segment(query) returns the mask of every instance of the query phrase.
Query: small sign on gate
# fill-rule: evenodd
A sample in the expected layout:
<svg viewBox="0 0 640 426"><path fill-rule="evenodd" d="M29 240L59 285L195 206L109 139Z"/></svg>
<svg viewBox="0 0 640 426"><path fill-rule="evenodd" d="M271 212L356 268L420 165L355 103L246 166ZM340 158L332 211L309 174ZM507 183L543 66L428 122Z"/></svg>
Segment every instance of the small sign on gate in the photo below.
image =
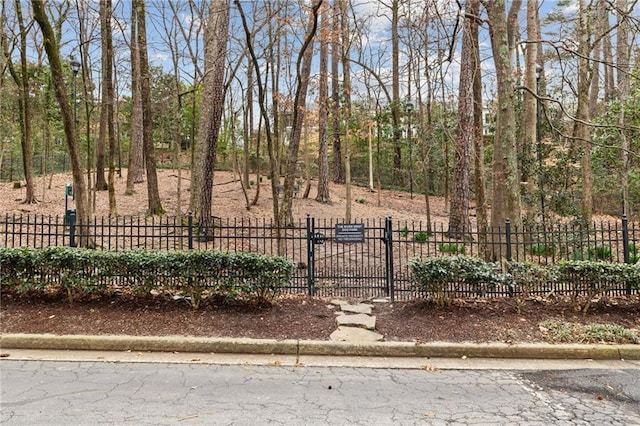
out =
<svg viewBox="0 0 640 426"><path fill-rule="evenodd" d="M364 224L360 223L361 224L335 224L335 238L336 242L341 243L364 243L365 240L364 235Z"/></svg>

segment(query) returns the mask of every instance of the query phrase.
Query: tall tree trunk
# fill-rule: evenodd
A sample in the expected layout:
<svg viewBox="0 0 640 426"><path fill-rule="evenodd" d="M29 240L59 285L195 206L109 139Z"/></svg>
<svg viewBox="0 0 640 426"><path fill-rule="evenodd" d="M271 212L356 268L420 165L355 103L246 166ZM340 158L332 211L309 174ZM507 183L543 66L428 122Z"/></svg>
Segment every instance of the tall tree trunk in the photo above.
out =
<svg viewBox="0 0 640 426"><path fill-rule="evenodd" d="M27 29L24 23L21 4L20 0L15 0L16 13L20 30L20 50L21 74L20 78L11 66L13 78L19 88L20 97L18 102L20 115L22 157L24 174L26 185L26 191L23 203L28 204L37 203L35 192L35 185L33 175L33 150L31 116L31 103L29 99L30 86L29 81L29 77L30 73L28 69L27 58ZM11 64L10 58L8 61Z"/></svg>
<svg viewBox="0 0 640 426"><path fill-rule="evenodd" d="M618 123L620 130L621 148L621 158L622 166L620 171L622 191L622 208L623 214L629 215L631 213L629 209L629 185L628 181L629 169L629 141L626 130L626 110L625 106L630 93L630 79L629 75L630 69L630 51L629 35L630 29L628 5L627 0L618 0L616 6L618 13L618 27L616 55L618 70L617 72L618 100L620 104L620 109L618 113Z"/></svg>
<svg viewBox="0 0 640 426"><path fill-rule="evenodd" d="M351 157L350 125L351 123L351 100L350 45L350 37L347 8L348 4L343 1L341 11L342 54L343 80L343 87L345 134L344 140L345 156L344 160L345 166L345 182L346 186L345 191L345 203L346 207L345 216L346 223L351 223L352 192Z"/></svg>
<svg viewBox="0 0 640 426"><path fill-rule="evenodd" d="M580 218L583 224L588 224L591 220L593 212L592 177L591 166L591 134L589 124L589 91L591 80L590 59L589 61L590 50L589 39L591 24L589 17L590 12L585 0L580 0L579 4L578 49L578 73L576 122L575 120L572 134L581 148L582 200L581 216Z"/></svg>
<svg viewBox="0 0 640 426"><path fill-rule="evenodd" d="M332 100L331 104L332 122L333 146L333 182L339 184L344 183L343 159L341 141L341 116L340 91L339 60L341 56L340 39L340 26L342 6L342 0L335 0L333 8L332 35L331 62L332 88Z"/></svg>
<svg viewBox="0 0 640 426"><path fill-rule="evenodd" d="M253 74L250 59L248 57L247 78L247 87L245 93L246 102L244 106L243 129L243 158L244 162L243 179L245 188L250 188L250 156L251 144L253 133L253 83ZM259 156L256 152L256 161L259 165ZM259 186L259 174L256 180L256 185Z"/></svg>
<svg viewBox="0 0 640 426"><path fill-rule="evenodd" d="M615 84L614 79L615 75L613 57L613 52L611 38L611 34L609 30L609 14L608 9L610 1L606 0L601 0L603 4L599 7L598 18L599 25L603 27L603 35L602 42L603 58L604 102L607 104L615 98Z"/></svg>
<svg viewBox="0 0 640 426"><path fill-rule="evenodd" d="M253 71L252 73L250 65L247 69L247 87L245 94L246 103L243 110L242 141L244 167L242 171L242 179L244 182L244 188L251 188L251 183L249 179L250 160L251 150L251 137L253 130ZM257 179L256 185L260 184L259 179ZM247 203L247 208L249 209L251 205ZM249 64L251 64L251 59L249 58Z"/></svg>
<svg viewBox="0 0 640 426"><path fill-rule="evenodd" d="M391 22L392 58L392 103L391 107L393 127L393 146L394 150L393 165L393 181L394 185L398 185L402 175L401 170L402 166L401 143L400 112L400 102L399 59L400 48L399 47L399 34L398 30L399 12L399 0L391 0L390 4L392 17Z"/></svg>
<svg viewBox="0 0 640 426"><path fill-rule="evenodd" d="M272 166L276 163L275 154L275 144L270 115L267 107L266 86L258 59L254 49L252 35L240 0L233 0L240 14L248 50L253 64L258 90L258 101L261 117L264 122L266 140L270 166L271 187L272 191L273 215L277 225L279 225L279 201L277 195L277 170ZM277 226L278 238L280 237L280 226Z"/></svg>
<svg viewBox="0 0 640 426"><path fill-rule="evenodd" d="M474 81L476 53L474 35L472 26L476 25L477 13L479 6L479 0L470 0L467 4L467 10L463 25L461 59L459 83L458 112L458 125L456 139L456 149L454 171L454 186L451 198L451 209L449 223L448 236L456 238L469 238L471 229L471 224L469 215L470 201L470 183L471 153L474 136L474 106L473 87Z"/></svg>
<svg viewBox="0 0 640 426"><path fill-rule="evenodd" d="M330 33L328 13L332 10L325 6L322 11L320 38L319 90L318 133L319 144L318 153L318 180L316 201L323 203L330 203L330 197L329 186L328 141L328 47Z"/></svg>
<svg viewBox="0 0 640 426"><path fill-rule="evenodd" d="M539 36L537 32L537 0L527 0L527 42L524 46L525 50L524 85L530 90L524 90L523 95L523 105L521 115L522 128L520 134L521 158L520 162L521 166L521 179L522 183L528 183L531 176L534 162L533 157L533 150L536 145L537 112L536 81L536 63L538 55L538 42ZM523 191L532 186L528 185Z"/></svg>
<svg viewBox="0 0 640 426"><path fill-rule="evenodd" d="M110 215L115 216L117 212L116 210L114 181L115 169L114 159L115 155L114 112L113 104L114 98L113 75L113 51L111 29L112 0L103 0L100 4L100 12L102 47L102 95L100 115L100 128L99 143L97 149L97 158L96 169L97 173L96 182L96 190L109 189L109 207ZM109 183L104 181L105 146L109 145Z"/></svg>
<svg viewBox="0 0 640 426"><path fill-rule="evenodd" d="M596 13L598 17L595 24L597 33L592 50L592 57L593 61L591 86L590 91L589 106L590 114L593 118L599 114L600 80L600 73L602 61L602 47L603 43L601 34L605 34L608 29L608 23L601 20L602 17L606 16L606 0L598 0Z"/></svg>
<svg viewBox="0 0 640 426"><path fill-rule="evenodd" d="M131 19L131 83L132 101L130 142L127 177L126 188L126 194L131 196L134 192L134 184L144 182L143 163L144 162L143 147L142 105L140 93L140 73L138 37L138 29L136 8L132 8Z"/></svg>
<svg viewBox="0 0 640 426"><path fill-rule="evenodd" d="M112 74L112 64L108 57L111 47L108 45L111 41L110 35L111 31L110 22L111 22L112 6L110 0L102 0L99 6L100 27L101 41L101 54L102 94L100 116L100 122L99 137L96 146L96 172L95 191L108 190L108 185L105 177L106 157L106 148L110 136L108 127L112 120L112 116L108 115L113 112L109 107L111 101L107 86Z"/></svg>
<svg viewBox="0 0 640 426"><path fill-rule="evenodd" d="M55 37L53 29L45 12L44 1L40 0L32 0L34 18L38 24L43 35L43 43L48 58L52 76L52 81L56 99L59 105L71 163L76 201L77 220L79 225L84 225L89 221L87 198L87 189L82 169L74 120L73 111L70 104L57 43ZM94 244L87 228L81 226L76 229L83 234L78 235L80 246L90 247Z"/></svg>
<svg viewBox="0 0 640 426"><path fill-rule="evenodd" d="M213 180L216 156L216 150L220 129L225 97L224 82L227 52L227 43L229 35L229 19L230 5L229 0L212 0L210 4L209 17L205 34L205 57L204 92L199 128L199 154L196 160L196 168L202 171L200 195L197 203L194 207L194 213L199 217L203 232L207 234L211 231L210 221L211 217Z"/></svg>
<svg viewBox="0 0 640 426"><path fill-rule="evenodd" d="M148 207L147 214L152 215L160 215L164 213L159 194L157 175L155 160L155 152L153 140L153 124L150 94L150 76L147 52L146 23L145 19L146 15L144 0L134 0L133 6L136 11L138 28L137 33L140 74L140 91L143 113L142 117L143 127L143 145L144 151L147 181L147 185Z"/></svg>
<svg viewBox="0 0 640 426"><path fill-rule="evenodd" d="M306 99L313 54L313 41L317 28L318 12L323 0L316 0L312 7L308 25L307 33L299 54L296 67L298 71L297 80L297 84L293 109L293 121L292 132L289 144L287 172L285 177L282 207L280 211L280 225L289 225L293 223L292 212L292 204L298 157L299 150L306 109Z"/></svg>
<svg viewBox="0 0 640 426"><path fill-rule="evenodd" d="M474 51L475 60L474 65L475 70L474 75L473 91L474 103L474 189L476 210L476 215L478 234L478 243L482 251L482 257L487 259L487 236L485 232L489 224L487 209L486 190L484 156L483 115L482 88L482 77L479 46L478 39L478 25L472 26L473 38L475 42ZM479 10L471 10L470 13L478 14Z"/></svg>
<svg viewBox="0 0 640 426"><path fill-rule="evenodd" d="M507 218L518 229L521 225L521 201L519 187L519 177L517 167L515 108L513 73L508 40L507 23L504 0L494 0L486 4L489 19L491 43L496 73L497 109L496 125L494 139L493 168L493 182L491 220L491 225L496 229L503 227ZM493 257L497 258L498 254L494 253Z"/></svg>

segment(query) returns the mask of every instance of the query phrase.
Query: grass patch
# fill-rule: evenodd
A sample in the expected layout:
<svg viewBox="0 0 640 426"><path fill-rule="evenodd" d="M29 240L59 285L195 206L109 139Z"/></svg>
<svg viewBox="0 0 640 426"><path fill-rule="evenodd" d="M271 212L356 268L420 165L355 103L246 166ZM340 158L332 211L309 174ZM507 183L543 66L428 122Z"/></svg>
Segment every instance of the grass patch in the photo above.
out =
<svg viewBox="0 0 640 426"><path fill-rule="evenodd" d="M439 251L444 252L442 253L461 254L465 254L465 247L463 244L451 243L439 243L438 246Z"/></svg>
<svg viewBox="0 0 640 426"><path fill-rule="evenodd" d="M429 236L430 235L426 232L418 232L414 234L414 241L420 243L424 243L428 240Z"/></svg>
<svg viewBox="0 0 640 426"><path fill-rule="evenodd" d="M550 321L545 321L540 324L540 328L550 342L557 343L605 343L628 344L640 344L640 336L635 332L618 325L606 324L596 324L584 325L573 323L569 323Z"/></svg>

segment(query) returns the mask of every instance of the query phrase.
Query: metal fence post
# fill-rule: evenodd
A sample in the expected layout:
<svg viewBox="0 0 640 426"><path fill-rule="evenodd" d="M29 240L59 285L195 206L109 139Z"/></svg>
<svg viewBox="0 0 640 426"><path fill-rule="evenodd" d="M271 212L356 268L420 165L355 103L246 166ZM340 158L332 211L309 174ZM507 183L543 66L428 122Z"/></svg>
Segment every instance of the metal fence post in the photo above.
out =
<svg viewBox="0 0 640 426"><path fill-rule="evenodd" d="M622 217L622 229L623 245L623 249L624 263L630 263L630 253L629 240L628 219L625 213Z"/></svg>
<svg viewBox="0 0 640 426"><path fill-rule="evenodd" d="M392 223L391 217L386 217L385 220L384 238L383 239L385 243L385 252L386 274L387 288L392 302L395 301L395 292L394 273L393 250Z"/></svg>
<svg viewBox="0 0 640 426"><path fill-rule="evenodd" d="M512 254L511 233L511 227L510 220L508 217L505 221L505 225L506 247L506 253L507 261L511 261L512 259Z"/></svg>
<svg viewBox="0 0 640 426"><path fill-rule="evenodd" d="M188 212L188 249L191 250L193 249L193 214L190 210L190 212Z"/></svg>
<svg viewBox="0 0 640 426"><path fill-rule="evenodd" d="M75 234L76 236L76 218L77 220L76 212L72 210L72 211L69 212L69 246L72 247L76 247Z"/></svg>
<svg viewBox="0 0 640 426"><path fill-rule="evenodd" d="M311 218L308 213L306 218L307 238L307 278L308 294L313 297L314 293L314 269L315 271L314 259L315 241L314 243L315 223L315 218Z"/></svg>
<svg viewBox="0 0 640 426"><path fill-rule="evenodd" d="M629 239L628 220L627 215L623 213L622 220L622 227L623 247L623 251L624 263L629 264L630 262L630 252ZM632 291L632 287L630 282L626 282L626 294L631 296Z"/></svg>

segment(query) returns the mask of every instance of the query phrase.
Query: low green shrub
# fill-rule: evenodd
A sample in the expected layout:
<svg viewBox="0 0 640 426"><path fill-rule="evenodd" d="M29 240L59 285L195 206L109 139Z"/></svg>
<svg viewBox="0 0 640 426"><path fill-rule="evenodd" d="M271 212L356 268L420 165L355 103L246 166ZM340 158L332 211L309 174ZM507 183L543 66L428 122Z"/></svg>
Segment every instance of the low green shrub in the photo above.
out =
<svg viewBox="0 0 640 426"><path fill-rule="evenodd" d="M0 248L0 288L14 289L20 292L27 292L31 290L41 290L47 283L42 279L40 266L41 252L28 248L20 247L18 248Z"/></svg>
<svg viewBox="0 0 640 426"><path fill-rule="evenodd" d="M499 285L507 286L519 307L534 293L547 293L562 286L570 296L575 309L586 312L594 299L603 295L614 286L620 288L628 285L640 290L640 264L632 264L586 261L566 261L556 265L545 266L529 262L517 262L489 263L473 257L460 255L445 257L436 257L421 259L410 259L409 264L412 275L412 284L416 290L434 298L439 305L450 305L456 297L471 292L483 294Z"/></svg>
<svg viewBox="0 0 640 426"><path fill-rule="evenodd" d="M116 252L107 252L64 247L41 249L22 248L16 249L0 249L0 289L11 288L21 292L42 290L46 288L66 292L71 303L76 298L99 292L103 293L113 291L116 283L121 287L127 287L135 294L141 296L148 295L151 290L185 297L197 309L205 298L216 295L231 298L240 297L265 301L276 296L290 280L293 270L293 263L287 259L256 254L198 250L166 252L139 250Z"/></svg>
<svg viewBox="0 0 640 426"><path fill-rule="evenodd" d="M412 283L416 290L425 292L431 295L438 304L442 306L450 305L454 299L464 292L472 291L477 294L482 294L500 284L510 283L510 277L506 274L502 273L500 265L496 263L487 263L478 258L467 256L448 256L446 257L434 257L423 259L415 258L410 260L409 264L412 274Z"/></svg>
<svg viewBox="0 0 640 426"><path fill-rule="evenodd" d="M570 294L575 307L584 312L588 310L591 302L594 298L605 294L612 286L617 285L628 284L636 288L640 288L640 268L638 264L631 264L607 262L600 262L575 260L573 261L564 261L552 266L557 277L556 281L566 283L570 290ZM577 305L581 296L585 296L586 303L582 306Z"/></svg>

